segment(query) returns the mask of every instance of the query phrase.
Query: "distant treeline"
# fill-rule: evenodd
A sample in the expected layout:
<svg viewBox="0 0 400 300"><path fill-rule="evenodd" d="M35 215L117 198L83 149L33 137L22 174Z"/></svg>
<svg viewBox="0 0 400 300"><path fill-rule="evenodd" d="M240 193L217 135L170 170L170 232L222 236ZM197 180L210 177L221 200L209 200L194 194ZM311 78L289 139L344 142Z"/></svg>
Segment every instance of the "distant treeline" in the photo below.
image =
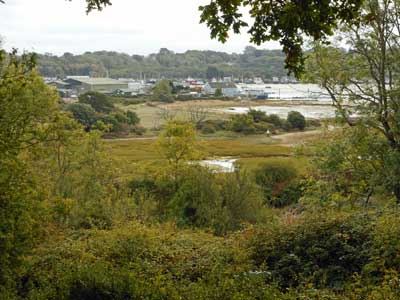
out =
<svg viewBox="0 0 400 300"><path fill-rule="evenodd" d="M246 77L257 77L268 78L285 76L287 72L284 68L284 56L281 50L259 50L248 45L242 54L230 54L222 52L210 51L189 50L184 53L175 53L165 48L160 49L158 53L145 56L106 51L86 52L81 55L74 55L70 53L65 53L61 56L56 56L49 54L39 55L39 69L42 75L48 77L63 77L69 75L87 75L101 77L106 76L116 78L140 78L140 76L152 77L181 78L193 77L198 78L217 78L227 76L233 76L237 78Z"/></svg>

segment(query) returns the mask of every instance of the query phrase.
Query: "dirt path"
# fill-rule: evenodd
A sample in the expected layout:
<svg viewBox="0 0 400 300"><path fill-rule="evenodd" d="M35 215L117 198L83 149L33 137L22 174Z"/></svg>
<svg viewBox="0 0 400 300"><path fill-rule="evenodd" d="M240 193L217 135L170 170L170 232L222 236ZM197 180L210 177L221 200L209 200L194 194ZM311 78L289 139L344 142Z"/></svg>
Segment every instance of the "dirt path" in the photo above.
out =
<svg viewBox="0 0 400 300"><path fill-rule="evenodd" d="M293 132L276 135L271 137L276 143L278 145L290 146L294 146L314 139L323 132L319 129L316 130L305 131L299 132Z"/></svg>

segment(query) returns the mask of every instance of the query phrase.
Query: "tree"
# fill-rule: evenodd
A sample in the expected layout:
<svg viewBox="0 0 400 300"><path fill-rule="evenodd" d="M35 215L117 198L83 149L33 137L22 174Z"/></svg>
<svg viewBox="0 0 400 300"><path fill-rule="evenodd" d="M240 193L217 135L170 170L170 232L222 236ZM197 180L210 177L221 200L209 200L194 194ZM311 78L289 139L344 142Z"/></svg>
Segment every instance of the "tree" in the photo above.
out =
<svg viewBox="0 0 400 300"><path fill-rule="evenodd" d="M396 0L386 0L382 1L370 0L365 2L360 15L360 22L352 26L346 26L342 28L342 36L349 47L348 51L332 47L327 47L316 45L307 65L307 79L317 83L325 89L330 96L340 116L351 127L360 126L369 129L364 132L372 135L379 133L386 141L389 147L386 157L392 157L391 163L387 162L383 166L384 173L388 173L395 177L389 178L383 175L390 182L389 186L400 203L400 168L392 161L397 161L400 156L400 108L399 101L400 89L399 85L400 77L398 59L400 55L399 19L400 13L400 2ZM353 118L356 114L357 119Z"/></svg>
<svg viewBox="0 0 400 300"><path fill-rule="evenodd" d="M164 102L170 103L174 101L174 98L172 94L172 89L169 80L161 80L156 83L156 84L153 89L153 96L154 100Z"/></svg>
<svg viewBox="0 0 400 300"><path fill-rule="evenodd" d="M223 95L222 89L219 87L218 86L215 90L214 95L216 97L222 97Z"/></svg>
<svg viewBox="0 0 400 300"><path fill-rule="evenodd" d="M94 124L96 123L97 119L95 110L88 104L80 103L72 103L67 106L67 111L70 111L75 119L81 124L85 127L85 130L89 131Z"/></svg>
<svg viewBox="0 0 400 300"><path fill-rule="evenodd" d="M23 155L30 151L48 138L50 125L57 117L57 94L46 85L41 77L35 70L35 56L27 54L18 55L16 51L8 54L3 50L0 51L0 199L0 295L7 297L7 287L13 284L14 279L21 267L23 257L29 253L37 237L39 224L42 214L38 209L44 197L35 188L35 180L31 175L23 159Z"/></svg>
<svg viewBox="0 0 400 300"><path fill-rule="evenodd" d="M299 112L295 111L292 111L288 113L287 120L288 123L291 128L296 129L304 130L306 123L305 117Z"/></svg>
<svg viewBox="0 0 400 300"><path fill-rule="evenodd" d="M129 110L126 113L126 115L128 119L128 124L132 125L136 125L140 123L140 119L137 114L136 112Z"/></svg>
<svg viewBox="0 0 400 300"><path fill-rule="evenodd" d="M199 8L201 12L201 22L206 24L210 29L212 38L218 38L219 41L224 42L228 39L230 30L237 34L244 27L249 27L248 23L244 21L243 15L241 11L242 6L248 8L253 22L248 31L251 36L251 42L255 43L259 45L264 42L272 40L278 40L281 44L286 55L285 63L288 70L296 75L300 75L303 70L304 57L302 51L304 40L303 36L311 37L315 40L320 40L325 41L327 37L332 35L334 31L340 23L350 23L355 20L362 4L364 0L348 0L340 1L336 0L318 1L311 0L301 1L286 0L280 1L272 1L258 0L254 1L238 0L211 0L209 4Z"/></svg>
<svg viewBox="0 0 400 300"><path fill-rule="evenodd" d="M106 113L106 114L111 112L115 109L113 104L108 96L104 94L98 92L92 91L90 91L79 96L79 102L82 103L88 104L97 112L102 113Z"/></svg>
<svg viewBox="0 0 400 300"><path fill-rule="evenodd" d="M177 187L180 174L181 166L196 157L195 143L196 137L196 132L192 124L190 123L175 121L166 122L165 128L158 137L158 146L163 157L167 159L168 163L172 170L173 178Z"/></svg>

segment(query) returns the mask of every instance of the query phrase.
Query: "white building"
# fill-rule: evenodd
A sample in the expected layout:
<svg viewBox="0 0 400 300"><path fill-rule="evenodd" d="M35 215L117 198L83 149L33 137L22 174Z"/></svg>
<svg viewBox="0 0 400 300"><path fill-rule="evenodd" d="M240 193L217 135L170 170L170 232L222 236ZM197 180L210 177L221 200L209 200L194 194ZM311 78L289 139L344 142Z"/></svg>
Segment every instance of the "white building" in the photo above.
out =
<svg viewBox="0 0 400 300"><path fill-rule="evenodd" d="M203 89L205 94L213 95L218 88L220 88L222 92L223 96L230 97L236 97L240 95L240 90L237 85L231 82L209 82L204 85Z"/></svg>

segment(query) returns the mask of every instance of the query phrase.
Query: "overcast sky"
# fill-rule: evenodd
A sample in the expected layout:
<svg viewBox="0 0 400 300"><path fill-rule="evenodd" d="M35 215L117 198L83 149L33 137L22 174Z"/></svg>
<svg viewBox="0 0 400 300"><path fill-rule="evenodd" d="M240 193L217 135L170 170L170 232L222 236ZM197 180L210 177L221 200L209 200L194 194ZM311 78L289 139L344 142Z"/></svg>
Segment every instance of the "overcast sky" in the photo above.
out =
<svg viewBox="0 0 400 300"><path fill-rule="evenodd" d="M229 52L242 52L245 46L249 45L249 36L245 34L232 36L226 44L222 44L215 40L210 39L208 30L204 24L199 24L199 15L198 6L207 3L207 0L112 0L113 5L100 12L95 11L86 16L84 0L75 0L71 2L64 0L6 0L6 5L0 4L0 32L6 48L16 47L21 50L35 51L40 53L49 52L55 54L70 52L77 54L87 51L108 50L144 55L155 52L164 47L177 52L183 52L189 49L206 49ZM268 43L260 48L279 48L278 43Z"/></svg>

